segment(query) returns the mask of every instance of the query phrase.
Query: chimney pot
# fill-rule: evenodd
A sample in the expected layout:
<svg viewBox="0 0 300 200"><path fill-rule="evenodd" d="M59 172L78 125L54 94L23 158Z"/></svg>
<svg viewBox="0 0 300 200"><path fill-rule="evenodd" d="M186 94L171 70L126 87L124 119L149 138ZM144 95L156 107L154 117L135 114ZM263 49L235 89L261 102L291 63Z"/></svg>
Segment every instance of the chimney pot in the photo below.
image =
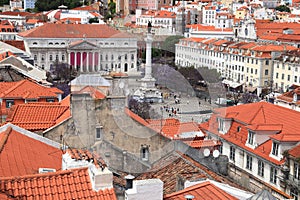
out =
<svg viewBox="0 0 300 200"><path fill-rule="evenodd" d="M132 189L133 183L133 179L136 178L132 175L130 174L124 177L126 180L126 191L128 189Z"/></svg>

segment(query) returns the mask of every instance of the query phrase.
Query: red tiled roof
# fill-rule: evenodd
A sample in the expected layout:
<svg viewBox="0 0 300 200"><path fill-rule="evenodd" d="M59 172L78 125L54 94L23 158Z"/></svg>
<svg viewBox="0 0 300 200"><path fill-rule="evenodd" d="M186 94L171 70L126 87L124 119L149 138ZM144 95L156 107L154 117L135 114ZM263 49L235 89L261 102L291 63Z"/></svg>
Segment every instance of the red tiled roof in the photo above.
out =
<svg viewBox="0 0 300 200"><path fill-rule="evenodd" d="M67 119L71 116L70 110L70 106L62 105L59 103L44 102L40 103L36 102L37 103L33 103L21 104L12 106L11 110L8 115L6 121L31 131L43 131L48 129L54 126Z"/></svg>
<svg viewBox="0 0 300 200"><path fill-rule="evenodd" d="M104 99L106 98L105 94L104 94L100 91L94 87L92 86L87 86L83 88L79 91L73 92L75 94L81 94L86 93L90 94L91 97L95 99Z"/></svg>
<svg viewBox="0 0 300 200"><path fill-rule="evenodd" d="M153 119L146 120L149 124L150 127L158 132L162 132L166 137L168 137L172 139L176 138L179 134L187 132L201 132L200 128L199 128L197 123L193 122L181 122L177 119L173 118L170 118L166 119L162 119L164 120L157 119L159 120Z"/></svg>
<svg viewBox="0 0 300 200"><path fill-rule="evenodd" d="M0 133L0 177L9 176L20 176L28 174L33 174L38 173L39 168L52 168L57 170L61 169L62 163L62 151L59 149L42 142L36 139L30 137L17 131L10 127L8 127L4 132Z"/></svg>
<svg viewBox="0 0 300 200"><path fill-rule="evenodd" d="M191 141L184 141L184 143L185 143L194 148L200 149L199 148L213 147L220 146L221 144L221 142L220 141L212 140L195 140Z"/></svg>
<svg viewBox="0 0 300 200"><path fill-rule="evenodd" d="M21 50L25 51L25 48L24 41L10 40L4 40L6 41L2 41L4 42Z"/></svg>
<svg viewBox="0 0 300 200"><path fill-rule="evenodd" d="M209 122L204 123L200 125L203 129L214 133L218 135L224 139L242 148L276 164L281 164L285 161L283 159L279 161L270 157L269 156L272 146L272 142L271 138L275 139L279 141L287 142L300 140L300 134L297 134L296 130L298 130L298 125L300 122L300 113L292 110L265 102L257 102L259 103L254 103L231 107L225 108L216 109ZM247 140L248 134L248 128L258 127L262 127L263 125L263 129L270 129L274 131L275 129L279 129L276 134L271 135L269 140L263 143L258 145L255 149L250 148L245 145ZM234 120L230 128L226 134L219 134L218 128L217 117L230 118ZM238 127L241 127L240 131L238 131Z"/></svg>
<svg viewBox="0 0 300 200"><path fill-rule="evenodd" d="M293 148L289 150L289 154L295 158L299 158L300 156L300 144L298 145Z"/></svg>
<svg viewBox="0 0 300 200"><path fill-rule="evenodd" d="M164 196L164 200L186 200L185 195L190 195L194 196L195 199L200 200L237 200L237 198L232 196L208 181L201 183L184 189L174 193L167 195Z"/></svg>
<svg viewBox="0 0 300 200"><path fill-rule="evenodd" d="M59 24L47 23L34 29L19 33L19 35L23 37L36 38L81 38L85 35L86 38L130 38L135 37L129 34L121 32L112 28L107 25L100 24Z"/></svg>
<svg viewBox="0 0 300 200"><path fill-rule="evenodd" d="M15 56L12 52L8 51L6 52L0 53L0 61L5 60L3 59L7 58L7 53L9 57L10 56L12 55Z"/></svg>
<svg viewBox="0 0 300 200"><path fill-rule="evenodd" d="M23 99L36 99L48 97L57 98L57 94L63 94L62 90L56 89L55 89L43 86L33 82L25 79L17 82L0 82L0 98L5 99L9 98L12 99L20 98Z"/></svg>
<svg viewBox="0 0 300 200"><path fill-rule="evenodd" d="M1 15L17 16L22 16L23 17L30 16L34 16L36 15L28 12L23 12L11 11L7 11L5 12L1 12Z"/></svg>
<svg viewBox="0 0 300 200"><path fill-rule="evenodd" d="M202 31L217 31L228 32L232 32L232 29L228 28L220 29L222 28L216 28L215 26L211 26L200 24L193 24L191 25L187 25L187 28L191 28L195 30Z"/></svg>
<svg viewBox="0 0 300 200"><path fill-rule="evenodd" d="M63 170L63 171L40 174L17 177L0 178L0 190L10 196L14 197L14 199L73 199L84 200L88 199L105 200L117 200L115 193L113 188L106 189L100 190L97 192L93 190L88 170L88 168L76 168L78 169Z"/></svg>

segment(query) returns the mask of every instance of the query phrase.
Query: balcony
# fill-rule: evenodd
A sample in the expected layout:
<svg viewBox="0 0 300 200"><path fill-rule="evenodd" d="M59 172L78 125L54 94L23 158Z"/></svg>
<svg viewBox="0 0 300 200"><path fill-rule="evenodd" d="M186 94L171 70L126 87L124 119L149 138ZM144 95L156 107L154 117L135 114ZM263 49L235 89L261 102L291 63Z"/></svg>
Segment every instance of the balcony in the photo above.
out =
<svg viewBox="0 0 300 200"><path fill-rule="evenodd" d="M293 176L295 175L289 174L289 179L287 180L287 184L291 185L297 188L300 188L300 177L296 178L296 177Z"/></svg>

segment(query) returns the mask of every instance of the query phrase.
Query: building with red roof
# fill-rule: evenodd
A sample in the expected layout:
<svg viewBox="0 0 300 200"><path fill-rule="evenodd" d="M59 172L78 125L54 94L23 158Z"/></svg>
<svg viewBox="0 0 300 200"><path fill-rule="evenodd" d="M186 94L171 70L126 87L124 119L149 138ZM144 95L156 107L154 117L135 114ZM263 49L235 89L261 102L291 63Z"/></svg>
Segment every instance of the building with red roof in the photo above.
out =
<svg viewBox="0 0 300 200"><path fill-rule="evenodd" d="M18 33L18 39L24 40L25 45L27 45L36 65L48 71L54 70L52 67L57 61L67 63L80 72L118 71L127 73L132 72L136 72L137 68L137 40L135 36L128 33L121 32L105 24L74 24L62 23L58 24L52 23L48 23L30 30ZM45 38L47 38L47 42L44 44ZM73 17L77 18L78 14Z"/></svg>
<svg viewBox="0 0 300 200"><path fill-rule="evenodd" d="M25 79L17 82L0 82L0 88L1 110L1 115L3 119L5 119L7 114L12 105L17 105L26 103L31 102L59 102L63 93L62 91L56 88L52 88L44 86L29 80Z"/></svg>
<svg viewBox="0 0 300 200"><path fill-rule="evenodd" d="M6 124L0 128L0 195L1 199L17 199L21 198L32 199L88 199L92 198L101 200L109 199L116 200L116 196L112 184L112 172L110 172L102 158L86 150L80 150L72 149L63 150L60 144L11 124Z"/></svg>
<svg viewBox="0 0 300 200"><path fill-rule="evenodd" d="M204 200L210 200L214 199L225 200L237 200L239 199L227 193L213 184L208 181L201 183L188 187L184 189L165 196L164 195L164 200L185 200L189 198L187 197L191 197L191 199Z"/></svg>
<svg viewBox="0 0 300 200"><path fill-rule="evenodd" d="M12 123L25 129L31 131L38 133L42 133L60 124L65 121L71 117L70 110L70 102L66 105L62 103L40 102L35 103L31 103L15 105L12 106L6 119L6 122ZM70 101L67 97L65 101Z"/></svg>
<svg viewBox="0 0 300 200"><path fill-rule="evenodd" d="M247 104L238 106L216 109L208 122L201 124L201 128L211 137L222 141L222 154L227 155L230 161L230 169L229 175L239 182L242 178L238 173L243 173L252 181L243 186L249 187L253 192L257 192L263 188L260 186L268 187L277 198L288 198L289 189L284 186L285 178L282 166L285 163L284 152L296 146L300 140L300 135L297 131L297 120L300 123L299 119L300 113L295 111L265 102L259 102L257 103Z"/></svg>

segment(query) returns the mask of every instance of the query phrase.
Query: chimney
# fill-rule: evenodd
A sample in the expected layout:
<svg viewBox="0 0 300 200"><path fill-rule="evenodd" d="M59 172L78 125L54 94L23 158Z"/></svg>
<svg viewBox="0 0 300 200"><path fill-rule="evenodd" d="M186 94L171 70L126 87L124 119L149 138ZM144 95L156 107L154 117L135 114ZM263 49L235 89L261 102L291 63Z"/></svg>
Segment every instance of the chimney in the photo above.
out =
<svg viewBox="0 0 300 200"><path fill-rule="evenodd" d="M5 58L9 57L9 54L7 50Z"/></svg>
<svg viewBox="0 0 300 200"><path fill-rule="evenodd" d="M144 199L159 200L163 200L163 182L159 179L147 179L145 180L134 180L133 183L132 188L125 191L125 199L128 200L139 200Z"/></svg>
<svg viewBox="0 0 300 200"><path fill-rule="evenodd" d="M109 188L113 188L113 175L111 171L106 167L105 168L97 167L92 163L90 163L89 168L89 173L92 185L93 190L96 191L97 191Z"/></svg>
<svg viewBox="0 0 300 200"><path fill-rule="evenodd" d="M187 200L193 200L194 198L194 196L189 194L188 194L183 197Z"/></svg>
<svg viewBox="0 0 300 200"><path fill-rule="evenodd" d="M124 177L126 180L126 191L128 189L132 189L133 184L133 180L135 177L130 174Z"/></svg>

